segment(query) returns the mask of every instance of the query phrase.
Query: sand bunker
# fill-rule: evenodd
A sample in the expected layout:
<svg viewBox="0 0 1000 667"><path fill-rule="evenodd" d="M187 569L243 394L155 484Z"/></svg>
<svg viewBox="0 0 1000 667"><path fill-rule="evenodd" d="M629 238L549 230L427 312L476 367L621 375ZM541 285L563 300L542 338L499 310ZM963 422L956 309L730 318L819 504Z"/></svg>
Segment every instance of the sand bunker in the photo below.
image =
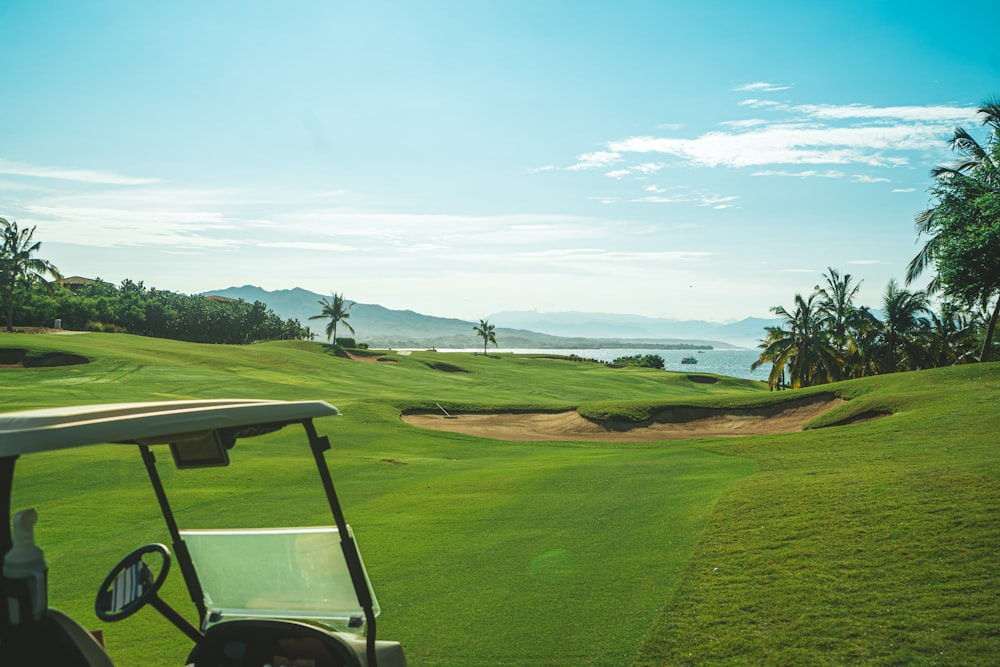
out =
<svg viewBox="0 0 1000 667"><path fill-rule="evenodd" d="M0 348L0 368L33 368L63 366L89 363L89 359L80 355L58 352L49 352L32 355L27 349L13 348Z"/></svg>
<svg viewBox="0 0 1000 667"><path fill-rule="evenodd" d="M627 442L700 438L731 437L800 431L805 423L843 403L842 399L828 395L818 395L761 408L727 409L684 407L666 409L641 422L594 421L585 418L575 411L489 414L461 414L448 418L441 414L410 414L401 417L406 423L424 428L441 430L511 441L562 440L593 440Z"/></svg>

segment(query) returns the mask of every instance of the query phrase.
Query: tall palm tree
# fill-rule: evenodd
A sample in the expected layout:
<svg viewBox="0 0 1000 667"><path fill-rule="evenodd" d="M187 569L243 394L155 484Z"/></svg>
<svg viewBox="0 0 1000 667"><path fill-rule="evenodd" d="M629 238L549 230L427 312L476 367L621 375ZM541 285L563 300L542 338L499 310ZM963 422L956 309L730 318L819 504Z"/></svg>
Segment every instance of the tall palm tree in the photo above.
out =
<svg viewBox="0 0 1000 667"><path fill-rule="evenodd" d="M41 248L41 242L34 241L33 237L36 227L20 228L16 222L0 218L0 283L0 294L7 304L6 331L13 331L13 318L15 294L19 287L29 287L31 283L39 281L47 274L57 279L61 277L53 263L34 256Z"/></svg>
<svg viewBox="0 0 1000 667"><path fill-rule="evenodd" d="M825 320L816 303L817 293L806 299L797 294L795 298L795 308L790 312L781 306L771 308L772 312L782 318L782 326L767 328L767 338L761 344L762 352L758 360L751 365L752 370L767 362L772 362L772 370L769 376L769 385L773 388L780 385L787 368L788 380L793 388L806 387L839 379L842 373L842 360L835 347L830 341L829 331L825 328Z"/></svg>
<svg viewBox="0 0 1000 667"><path fill-rule="evenodd" d="M920 335L921 331L926 328L926 316L929 311L927 293L920 290L912 292L898 286L895 280L890 280L882 299L882 309L884 316L881 326L880 339L879 372L888 373L905 370L914 370L932 365L927 358L927 348L921 344Z"/></svg>
<svg viewBox="0 0 1000 667"><path fill-rule="evenodd" d="M325 331L329 341L330 339L336 345L336 334L338 323L342 323L353 335L356 332L346 320L350 317L349 310L353 307L354 303L347 304L342 294L339 295L334 292L331 297L331 299L323 298L318 302L322 307L321 313L308 319L329 319Z"/></svg>
<svg viewBox="0 0 1000 667"><path fill-rule="evenodd" d="M496 346L495 326L489 323L488 320L480 320L479 326L474 326L473 328L476 333L477 337L480 336L484 338L484 357L487 353L487 344L491 342Z"/></svg>
<svg viewBox="0 0 1000 667"><path fill-rule="evenodd" d="M849 331L856 322L858 310L854 305L854 300L860 289L862 280L852 286L852 277L849 273L841 276L836 269L828 266L828 273L822 275L826 282L825 286L816 286L816 294L820 297L819 310L826 319L826 326L830 331L833 342L842 356L847 352L849 344Z"/></svg>
<svg viewBox="0 0 1000 667"><path fill-rule="evenodd" d="M849 345L845 360L846 373L844 379L850 379L878 374L878 367L877 363L880 349L880 335L882 323L870 310L867 306L861 306L855 313L852 324L849 330Z"/></svg>
<svg viewBox="0 0 1000 667"><path fill-rule="evenodd" d="M965 242L969 224L976 222L989 228L1000 225L1000 98L995 98L983 104L977 111L983 116L983 125L990 127L990 135L985 144L981 144L967 131L959 126L948 144L960 155L960 160L953 165L934 168L930 173L937 183L930 190L938 200L935 205L917 215L915 221L918 235L927 235L927 240L908 266L905 281L908 286L930 265L940 258L944 249ZM988 323L980 358L983 362L988 359L1000 310L1000 297L996 302ZM978 285L978 299L987 303L1000 292L1000 283L995 275L992 280L982 275L984 282ZM932 292L942 287L940 270L927 287ZM997 248L985 248L985 255L996 258ZM970 267L954 267L960 272L974 270Z"/></svg>

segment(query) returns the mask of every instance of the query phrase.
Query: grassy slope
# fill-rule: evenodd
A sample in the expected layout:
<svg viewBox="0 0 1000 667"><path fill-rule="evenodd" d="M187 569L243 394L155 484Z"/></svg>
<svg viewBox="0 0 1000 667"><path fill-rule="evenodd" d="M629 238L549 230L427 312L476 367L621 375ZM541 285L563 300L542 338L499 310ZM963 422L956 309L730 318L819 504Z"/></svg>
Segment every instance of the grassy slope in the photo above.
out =
<svg viewBox="0 0 1000 667"><path fill-rule="evenodd" d="M875 378L842 386L859 400L897 413L888 418L844 428L822 429L801 434L704 443L712 451L752 457L761 465L759 473L726 490L715 506L705 535L686 570L681 585L647 638L638 664L733 664L735 655L748 664L993 665L1000 650L1000 600L997 596L1000 488L996 453L1000 364L987 364Z"/></svg>
<svg viewBox="0 0 1000 667"><path fill-rule="evenodd" d="M411 429L397 420L401 407L580 407L589 414L617 413L639 419L662 402L756 404L802 395L761 391L758 383L728 381L714 385L690 383L684 375L523 358L416 353L392 363L364 364L331 358L316 344L270 344L241 348L190 345L123 336L0 336L0 347L67 350L96 359L85 367L0 371L0 410L102 401L231 396L326 399L346 412L319 425L335 443L329 458L383 607L381 634L404 642L412 664L625 664L639 652L638 664L841 664L990 664L1000 649L996 595L998 468L993 451L1000 366L988 365L878 378L833 387L851 400L826 421L871 411L895 412L891 418L844 427L777 436L648 444L508 443ZM162 536L138 463L110 448L103 459L86 450L26 460L20 465L31 473L15 491L16 501L72 512L69 522L57 523L58 511L44 510L39 532L53 564L71 552L49 544L99 544L80 577L67 578L53 565L53 600L82 619L90 619L91 595L105 572L127 550ZM295 456L257 459L264 442L248 441L234 473L272 482L274 503L221 494L197 479L198 493L213 498L212 514L246 514L250 501L259 524L288 523L289 508L306 507ZM149 610L105 630L120 664L178 664L184 655L181 637ZM164 633L140 648L129 644L155 627ZM186 611L178 576L166 594ZM470 372L443 372L430 367L442 361ZM192 524L212 518L191 513ZM82 537L77 524L95 526Z"/></svg>
<svg viewBox="0 0 1000 667"><path fill-rule="evenodd" d="M352 362L325 354L319 344L270 344L247 347L204 346L141 338L92 334L84 336L0 336L0 346L69 351L94 359L86 366L0 371L2 410L91 402L227 396L326 399L346 413L319 425L335 444L329 457L349 519L355 527L382 606L381 635L403 641L413 664L489 665L563 653L579 664L621 664L630 660L697 538L712 503L722 489L753 471L754 462L687 447L618 447L611 445L506 443L409 428L397 418L403 406L564 408L609 396L622 398L686 396L762 391L758 382L726 381L713 386L691 383L684 375L645 370L612 370L599 365L524 358L419 353L376 364ZM109 447L27 458L20 463L15 505L38 507L43 517L38 533L50 559L53 603L84 619L92 619L92 595L107 569L135 545L166 539L134 452ZM330 521L300 496L313 487L309 470L296 456L256 458L264 439L239 445L232 473L272 487L263 497L222 493L206 471L176 477L164 466L167 483L187 486L212 505L209 514L190 513L181 525L215 523L225 515L240 515L260 526ZM185 641L149 610L105 630L119 664L180 664L186 652ZM189 610L178 577L172 577L165 595L184 611ZM93 555L80 564L65 544ZM164 629L147 640L149 628Z"/></svg>

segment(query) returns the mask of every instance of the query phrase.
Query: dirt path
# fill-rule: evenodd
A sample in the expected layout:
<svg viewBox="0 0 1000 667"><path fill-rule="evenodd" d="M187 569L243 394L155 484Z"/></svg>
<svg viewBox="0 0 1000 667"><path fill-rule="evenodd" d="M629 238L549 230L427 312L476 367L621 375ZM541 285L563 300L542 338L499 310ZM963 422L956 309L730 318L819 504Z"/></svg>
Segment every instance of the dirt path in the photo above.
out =
<svg viewBox="0 0 1000 667"><path fill-rule="evenodd" d="M438 414L412 414L401 417L406 423L423 428L441 430L512 441L559 440L592 440L629 442L769 434L799 431L805 423L843 403L842 399L826 395L813 397L764 408L724 409L685 407L665 410L646 421L635 423L597 422L586 419L574 411L546 413L459 414L450 419Z"/></svg>

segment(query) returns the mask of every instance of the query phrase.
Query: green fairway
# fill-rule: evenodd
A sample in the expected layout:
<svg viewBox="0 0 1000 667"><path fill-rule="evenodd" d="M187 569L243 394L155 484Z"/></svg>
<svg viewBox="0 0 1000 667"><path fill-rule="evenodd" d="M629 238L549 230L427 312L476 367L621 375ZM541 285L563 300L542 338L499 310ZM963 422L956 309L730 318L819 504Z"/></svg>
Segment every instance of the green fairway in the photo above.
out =
<svg viewBox="0 0 1000 667"><path fill-rule="evenodd" d="M318 343L271 343L243 347L200 345L106 333L69 336L0 334L0 347L83 355L92 363L58 368L0 368L0 411L85 403L229 397L327 400L345 413L316 424L333 442L327 457L381 604L380 636L402 641L411 665L841 664L990 664L1000 651L1000 603L996 602L998 470L994 449L1000 365L990 364L874 378L822 387L850 400L814 424L887 413L887 418L780 435L659 442L510 442L413 428L398 418L407 409L477 410L576 409L589 416L644 419L666 405L755 406L802 397L804 391L771 393L761 383L744 380L691 381L686 374L511 355L388 353L370 364L336 357ZM109 446L28 457L19 463L13 506L39 508L38 539L50 562L51 602L96 629L92 597L110 567L139 544L168 539L138 457L131 447ZM177 508L186 528L244 516L248 526L326 523L301 451L283 451L299 435L282 432L238 444L232 468L174 476L164 467L168 488L184 485L202 505ZM189 642L149 608L122 623L102 627L118 665L183 664ZM189 617L192 607L175 572L163 595ZM265 494L249 496L243 489L262 482ZM238 492L215 478L235 476Z"/></svg>

